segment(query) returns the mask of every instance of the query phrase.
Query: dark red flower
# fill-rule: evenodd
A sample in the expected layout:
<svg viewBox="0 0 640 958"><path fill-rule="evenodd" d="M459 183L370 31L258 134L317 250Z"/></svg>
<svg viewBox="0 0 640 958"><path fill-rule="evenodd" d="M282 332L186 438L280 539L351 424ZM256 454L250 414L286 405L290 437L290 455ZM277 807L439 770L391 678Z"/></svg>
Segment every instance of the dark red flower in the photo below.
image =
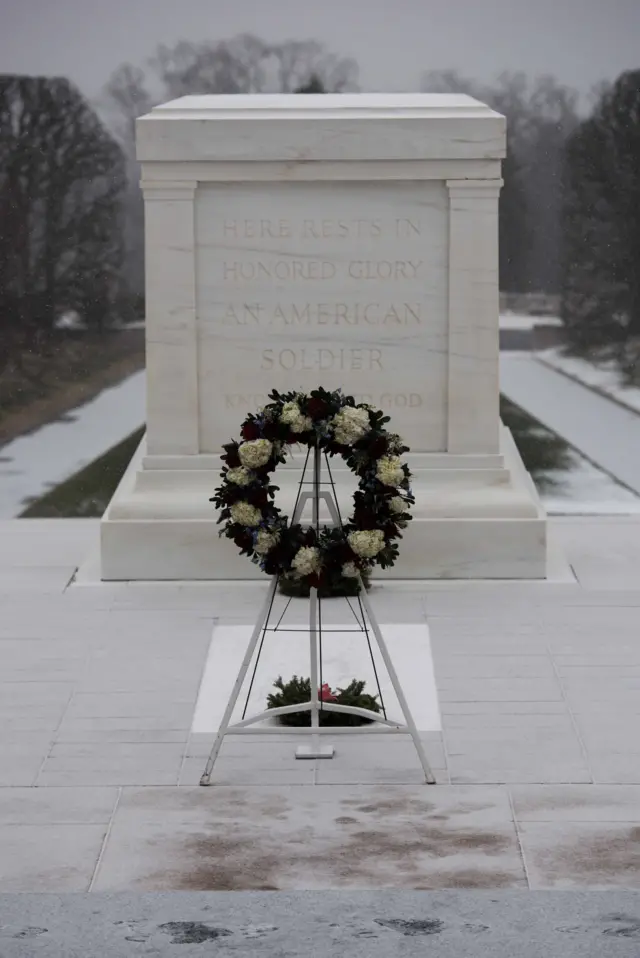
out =
<svg viewBox="0 0 640 958"><path fill-rule="evenodd" d="M378 459L386 454L388 447L387 439L383 436L377 436L368 441L365 439L361 442L368 454L373 459Z"/></svg>
<svg viewBox="0 0 640 958"><path fill-rule="evenodd" d="M339 562L343 564L354 561L357 557L346 540L339 544L336 550L336 554Z"/></svg>
<svg viewBox="0 0 640 958"><path fill-rule="evenodd" d="M272 575L277 573L283 564L287 562L289 558L286 545L280 544L275 546L268 552L265 566L265 570L267 573Z"/></svg>
<svg viewBox="0 0 640 958"><path fill-rule="evenodd" d="M253 538L251 534L243 531L239 533L234 537L234 541L237 546L241 549L253 548Z"/></svg>
<svg viewBox="0 0 640 958"><path fill-rule="evenodd" d="M243 423L241 430L242 438L248 441L260 438L261 434L260 429L257 423L253 421Z"/></svg>
<svg viewBox="0 0 640 958"><path fill-rule="evenodd" d="M260 487L256 487L249 490L246 494L246 499L250 504L259 508L263 508L267 506L268 502L268 498L266 490Z"/></svg>
<svg viewBox="0 0 640 958"><path fill-rule="evenodd" d="M328 403L324 400L318 397L311 397L306 404L306 414L315 420L320 420L327 416L329 409Z"/></svg>
<svg viewBox="0 0 640 958"><path fill-rule="evenodd" d="M268 479L273 465L270 460L266 464L255 469L253 471L259 480L264 480Z"/></svg>
<svg viewBox="0 0 640 958"><path fill-rule="evenodd" d="M354 521L360 528L367 529L375 528L377 526L378 518L377 514L373 511L365 507L361 507L354 510Z"/></svg>

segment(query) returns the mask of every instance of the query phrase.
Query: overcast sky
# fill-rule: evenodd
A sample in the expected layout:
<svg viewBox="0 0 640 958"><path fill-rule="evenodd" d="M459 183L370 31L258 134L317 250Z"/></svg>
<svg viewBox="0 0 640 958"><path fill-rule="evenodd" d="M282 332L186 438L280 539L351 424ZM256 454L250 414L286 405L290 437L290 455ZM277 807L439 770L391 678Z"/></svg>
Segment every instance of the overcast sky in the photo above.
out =
<svg viewBox="0 0 640 958"><path fill-rule="evenodd" d="M97 96L112 70L125 60L142 66L157 44L180 40L224 39L241 32L252 32L269 41L315 38L325 42L333 52L354 57L359 64L362 88L390 91L417 89L423 70L454 67L466 75L487 81L503 70L523 70L533 75L549 73L586 93L600 78L612 79L624 69L640 68L640 0L0 0L0 73L15 72L69 75L89 96Z"/></svg>

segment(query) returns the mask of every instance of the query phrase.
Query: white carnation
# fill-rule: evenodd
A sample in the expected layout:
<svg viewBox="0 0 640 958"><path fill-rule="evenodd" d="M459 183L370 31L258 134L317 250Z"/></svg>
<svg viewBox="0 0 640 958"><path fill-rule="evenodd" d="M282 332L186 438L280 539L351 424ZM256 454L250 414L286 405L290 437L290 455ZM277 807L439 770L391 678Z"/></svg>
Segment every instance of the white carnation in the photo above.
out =
<svg viewBox="0 0 640 958"><path fill-rule="evenodd" d="M406 500L400 496L396 496L391 499L389 503L390 511L395 514L399 514L403 513L407 511L407 505Z"/></svg>
<svg viewBox="0 0 640 958"><path fill-rule="evenodd" d="M350 533L348 536L348 541L351 548L356 555L366 558L373 558L385 547L384 533L380 530L364 530Z"/></svg>
<svg viewBox="0 0 640 958"><path fill-rule="evenodd" d="M289 424L297 419L302 415L298 404L294 401L289 401L284 403L280 416L280 421L284 423Z"/></svg>
<svg viewBox="0 0 640 958"><path fill-rule="evenodd" d="M227 470L226 477L228 481L240 486L245 486L250 484L253 477L249 470L242 466Z"/></svg>
<svg viewBox="0 0 640 958"><path fill-rule="evenodd" d="M357 578L360 574L358 567L352 562L343 564L341 572L343 577L348 578Z"/></svg>
<svg viewBox="0 0 640 958"><path fill-rule="evenodd" d="M342 409L337 413L332 422L335 440L342 445L351 445L364 436L371 428L369 412L365 409L347 406Z"/></svg>
<svg viewBox="0 0 640 958"><path fill-rule="evenodd" d="M317 572L320 567L320 553L318 549L314 547L301 547L292 561L292 572L298 577L303 577Z"/></svg>
<svg viewBox="0 0 640 958"><path fill-rule="evenodd" d="M396 456L385 456L378 461L376 473L376 478L386 486L395 487L399 486L405 478L400 459Z"/></svg>
<svg viewBox="0 0 640 958"><path fill-rule="evenodd" d="M254 551L260 555L266 555L277 543L279 539L279 535L276 533L271 533L265 530L259 530L254 546Z"/></svg>
<svg viewBox="0 0 640 958"><path fill-rule="evenodd" d="M290 426L293 433L302 433L308 431L313 426L311 418L304 416L298 404L293 401L284 403L280 417L280 421Z"/></svg>
<svg viewBox="0 0 640 958"><path fill-rule="evenodd" d="M301 414L300 418L291 423L290 425L292 432L297 434L306 432L312 428L313 423L310 417L302 416Z"/></svg>
<svg viewBox="0 0 640 958"><path fill-rule="evenodd" d="M255 527L259 525L262 520L262 513L258 508L243 500L233 503L230 509L231 517L234 522L247 527Z"/></svg>
<svg viewBox="0 0 640 958"><path fill-rule="evenodd" d="M389 434L387 438L387 447L391 453L397 453L401 451L404 447L404 443L401 437L397 434Z"/></svg>
<svg viewBox="0 0 640 958"><path fill-rule="evenodd" d="M242 465L248 468L258 468L264 465L269 461L272 450L272 443L266 439L257 439L242 443L239 447L238 454Z"/></svg>

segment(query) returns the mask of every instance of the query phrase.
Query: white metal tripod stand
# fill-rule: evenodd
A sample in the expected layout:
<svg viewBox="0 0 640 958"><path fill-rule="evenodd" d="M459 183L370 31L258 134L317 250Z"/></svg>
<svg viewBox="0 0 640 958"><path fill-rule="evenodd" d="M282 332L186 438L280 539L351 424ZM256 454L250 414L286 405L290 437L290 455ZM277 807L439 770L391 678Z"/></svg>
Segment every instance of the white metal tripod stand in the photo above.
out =
<svg viewBox="0 0 640 958"><path fill-rule="evenodd" d="M427 784L435 784L435 779L414 721L376 618L361 580L358 598L362 614L361 631L368 637L366 622L368 620L404 718L404 725L390 720L383 714L366 709L320 700L318 677L321 649L319 657L319 639L322 635L317 588L311 588L309 602L310 686L310 702L268 709L230 725L231 719L255 652L261 639L260 651L269 628L269 623L278 584L278 577L274 576L256 622L204 771L200 781L201 786L210 786L213 769L226 735L291 733L311 736L311 745L298 747L295 757L303 759L333 758L334 746L320 746L320 736L328 734L332 735L374 733L408 733L412 738ZM312 504L314 527L319 528L319 501L325 502L334 525L340 526L341 522L334 489L334 495L320 489L320 449L316 446L313 450L313 475L312 492L299 492L291 523L299 522L305 506L310 500ZM306 711L311 712L311 728L250 727L257 723L285 714ZM370 720L374 724L361 726L326 727L320 726L320 714L322 710L359 715Z"/></svg>

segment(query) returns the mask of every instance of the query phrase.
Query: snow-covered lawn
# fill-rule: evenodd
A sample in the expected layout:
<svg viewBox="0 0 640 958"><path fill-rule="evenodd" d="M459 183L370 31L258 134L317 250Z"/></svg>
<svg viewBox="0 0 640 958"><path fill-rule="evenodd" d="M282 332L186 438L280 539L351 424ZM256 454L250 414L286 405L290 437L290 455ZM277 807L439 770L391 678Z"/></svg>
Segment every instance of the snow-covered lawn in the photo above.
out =
<svg viewBox="0 0 640 958"><path fill-rule="evenodd" d="M500 359L501 391L511 401L605 472L613 476L622 484L640 496L640 417L638 413L613 401L602 392L596 391L551 367L539 362L532 353L502 353Z"/></svg>
<svg viewBox="0 0 640 958"><path fill-rule="evenodd" d="M59 421L51 423L4 446L0 451L0 518L11 518L17 516L33 498L37 498L78 471L124 439L144 423L145 415L145 372L141 371L105 390L88 403L75 409Z"/></svg>
<svg viewBox="0 0 640 958"><path fill-rule="evenodd" d="M587 515L640 514L640 498L574 451L572 455L574 464L571 471L557 473L558 486L543 493L541 497L548 513L555 515Z"/></svg>
<svg viewBox="0 0 640 958"><path fill-rule="evenodd" d="M561 326L562 322L558 317L548 316L536 316L528 314L506 313L500 314L499 321L500 329L511 330L532 330L534 326L540 325L547 326Z"/></svg>
<svg viewBox="0 0 640 958"><path fill-rule="evenodd" d="M595 364L582 358L565 356L556 348L542 351L535 354L537 361L558 371L618 402L636 412L640 412L640 387L626 387L620 383L620 373L612 361Z"/></svg>
<svg viewBox="0 0 640 958"><path fill-rule="evenodd" d="M102 393L91 402L75 410L62 421L53 423L6 445L0 452L0 518L9 518L19 514L31 498L40 496L50 488L63 481L135 431L144 420L144 372L140 372ZM557 474L558 486L542 495L548 511L554 514L628 514L640 512L640 499L578 454L574 452L574 469ZM525 369L535 369L537 365L526 353ZM545 383L536 385L535 395L545 394ZM518 366L515 381L521 384L524 371ZM512 366L514 359L503 358L503 364ZM532 408L531 413L543 418L537 409Z"/></svg>

